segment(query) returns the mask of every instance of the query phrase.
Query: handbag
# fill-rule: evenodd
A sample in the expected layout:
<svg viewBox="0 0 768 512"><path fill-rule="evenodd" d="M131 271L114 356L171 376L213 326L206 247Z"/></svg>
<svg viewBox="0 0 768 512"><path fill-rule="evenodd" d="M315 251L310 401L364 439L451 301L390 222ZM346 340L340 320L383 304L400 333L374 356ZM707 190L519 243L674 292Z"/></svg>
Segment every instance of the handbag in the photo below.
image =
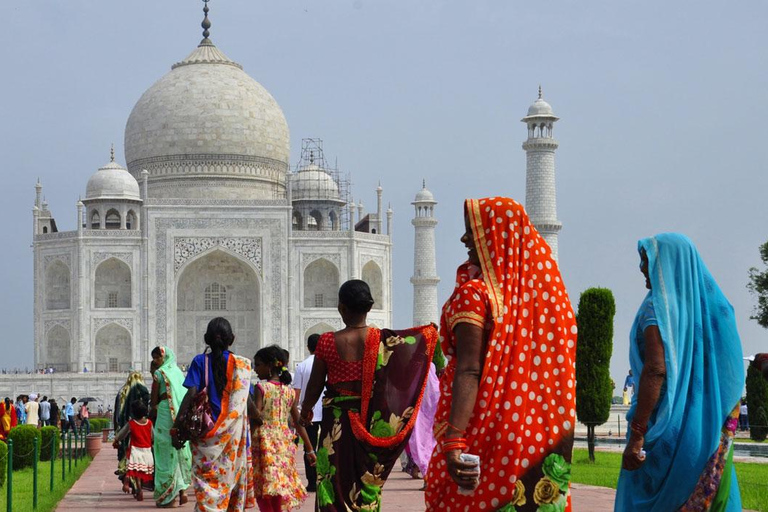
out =
<svg viewBox="0 0 768 512"><path fill-rule="evenodd" d="M182 426L179 430L178 437L184 440L196 440L202 438L206 435L213 429L214 425L209 399L207 391L208 387L208 360L207 349L204 353L205 367L204 365L205 387L200 390L196 393L190 406L179 422Z"/></svg>

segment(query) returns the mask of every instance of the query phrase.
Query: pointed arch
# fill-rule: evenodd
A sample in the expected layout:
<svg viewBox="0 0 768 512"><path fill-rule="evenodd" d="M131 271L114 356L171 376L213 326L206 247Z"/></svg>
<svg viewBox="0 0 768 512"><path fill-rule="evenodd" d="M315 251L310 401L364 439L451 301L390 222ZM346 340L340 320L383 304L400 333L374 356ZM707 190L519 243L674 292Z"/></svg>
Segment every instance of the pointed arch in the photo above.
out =
<svg viewBox="0 0 768 512"><path fill-rule="evenodd" d="M50 329L46 335L46 340L45 367L52 367L59 371L70 371L70 365L71 338L68 330L60 325L56 325Z"/></svg>
<svg viewBox="0 0 768 512"><path fill-rule="evenodd" d="M138 225L136 213L130 209L126 215L126 229L133 230L138 229Z"/></svg>
<svg viewBox="0 0 768 512"><path fill-rule="evenodd" d="M132 305L132 279L130 267L124 262L116 258L110 258L99 264L95 271L94 284L94 299L96 308L130 308Z"/></svg>
<svg viewBox="0 0 768 512"><path fill-rule="evenodd" d="M372 309L379 310L383 309L383 277L381 269L376 262L370 259L363 267L361 277L370 287L374 302Z"/></svg>
<svg viewBox="0 0 768 512"><path fill-rule="evenodd" d="M108 210L105 216L105 229L121 229L121 216L117 209L112 209Z"/></svg>
<svg viewBox="0 0 768 512"><path fill-rule="evenodd" d="M99 329L95 336L95 351L94 351L96 371L120 372L130 369L132 360L132 337L130 332L124 327L115 323L110 323Z"/></svg>
<svg viewBox="0 0 768 512"><path fill-rule="evenodd" d="M98 210L95 209L91 211L90 218L90 229L100 229L101 226L100 221L100 215Z"/></svg>
<svg viewBox="0 0 768 512"><path fill-rule="evenodd" d="M180 270L176 285L176 310L175 329L176 353L179 361L190 361L198 353L204 349L203 337L209 321L214 317L223 316L230 322L237 339L237 352L250 357L260 348L261 318L261 284L258 274L250 264L239 256L224 249L218 247L201 254L186 263Z"/></svg>
<svg viewBox="0 0 768 512"><path fill-rule="evenodd" d="M59 310L70 309L71 292L70 275L70 270L68 266L60 260L55 260L46 268L45 275L45 304L47 310Z"/></svg>
<svg viewBox="0 0 768 512"><path fill-rule="evenodd" d="M324 258L319 258L306 266L303 274L304 308L336 308L338 304L338 290L340 286L340 274L338 268L330 261Z"/></svg>

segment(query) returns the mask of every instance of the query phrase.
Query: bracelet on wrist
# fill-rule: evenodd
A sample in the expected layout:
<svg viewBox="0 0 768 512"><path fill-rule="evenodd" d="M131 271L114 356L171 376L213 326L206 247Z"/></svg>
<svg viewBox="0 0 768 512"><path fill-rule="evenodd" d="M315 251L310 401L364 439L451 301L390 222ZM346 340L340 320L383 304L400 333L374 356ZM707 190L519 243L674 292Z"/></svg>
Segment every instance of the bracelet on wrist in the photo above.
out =
<svg viewBox="0 0 768 512"><path fill-rule="evenodd" d="M630 428L633 432L644 436L646 433L648 429L647 425L644 426L637 422L638 421L633 420L630 424Z"/></svg>
<svg viewBox="0 0 768 512"><path fill-rule="evenodd" d="M310 450L312 451L306 451L304 452L305 456L312 455L316 453L314 450Z"/></svg>

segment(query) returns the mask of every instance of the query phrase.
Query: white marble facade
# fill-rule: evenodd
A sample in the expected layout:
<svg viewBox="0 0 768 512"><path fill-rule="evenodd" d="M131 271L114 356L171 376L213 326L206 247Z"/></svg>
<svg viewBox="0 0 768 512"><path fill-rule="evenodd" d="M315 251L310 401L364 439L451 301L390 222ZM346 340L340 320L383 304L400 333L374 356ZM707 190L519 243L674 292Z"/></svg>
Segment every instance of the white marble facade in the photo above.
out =
<svg viewBox="0 0 768 512"><path fill-rule="evenodd" d="M171 345L182 365L204 349L203 334L209 319L220 315L229 319L237 336L234 352L250 357L262 346L276 343L290 350L293 364L303 359L307 335L341 327L336 301L338 286L349 278L362 278L370 283L376 302L369 320L378 327L392 325L392 249L390 235L382 232L380 209L355 221L346 216L347 200L339 189L338 177L313 161L290 172L288 127L279 105L265 89L205 38L197 48L143 94L128 118L125 134L126 168L116 163L114 156L85 183L86 197L77 204L77 230L60 232L38 185L34 208L34 358L37 369L52 367L59 372L124 372L129 369L147 370L154 345Z"/></svg>

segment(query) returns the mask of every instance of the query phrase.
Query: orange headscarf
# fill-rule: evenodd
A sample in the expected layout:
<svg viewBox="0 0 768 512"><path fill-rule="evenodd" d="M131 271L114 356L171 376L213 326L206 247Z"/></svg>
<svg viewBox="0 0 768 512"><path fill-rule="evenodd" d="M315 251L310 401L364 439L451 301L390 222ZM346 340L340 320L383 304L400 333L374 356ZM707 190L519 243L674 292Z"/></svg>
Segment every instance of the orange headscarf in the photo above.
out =
<svg viewBox="0 0 768 512"><path fill-rule="evenodd" d="M575 317L556 262L549 247L537 231L520 204L509 198L466 200L465 209L481 265L481 274L476 277L486 291L484 319L471 311L461 311L457 300L469 284L465 263L459 270L456 288L444 308L442 323L443 348L446 353L455 353L454 326L462 321L485 327L486 352L474 410L465 433L469 447L467 452L481 456L480 486L469 496L458 495L458 486L447 476L445 460L438 445L430 465L426 497L428 510L462 511L467 510L496 510L511 503L519 510L535 509L542 500L566 500L567 483L562 472L570 458L575 421L575 381L574 368L577 331ZM442 395L435 421L438 440L444 435L450 411L456 360L453 356L441 382ZM561 467L553 478L563 491L561 495L548 495L536 487L545 475L542 471L543 460L553 453L559 456L548 460L548 465L557 459Z"/></svg>

